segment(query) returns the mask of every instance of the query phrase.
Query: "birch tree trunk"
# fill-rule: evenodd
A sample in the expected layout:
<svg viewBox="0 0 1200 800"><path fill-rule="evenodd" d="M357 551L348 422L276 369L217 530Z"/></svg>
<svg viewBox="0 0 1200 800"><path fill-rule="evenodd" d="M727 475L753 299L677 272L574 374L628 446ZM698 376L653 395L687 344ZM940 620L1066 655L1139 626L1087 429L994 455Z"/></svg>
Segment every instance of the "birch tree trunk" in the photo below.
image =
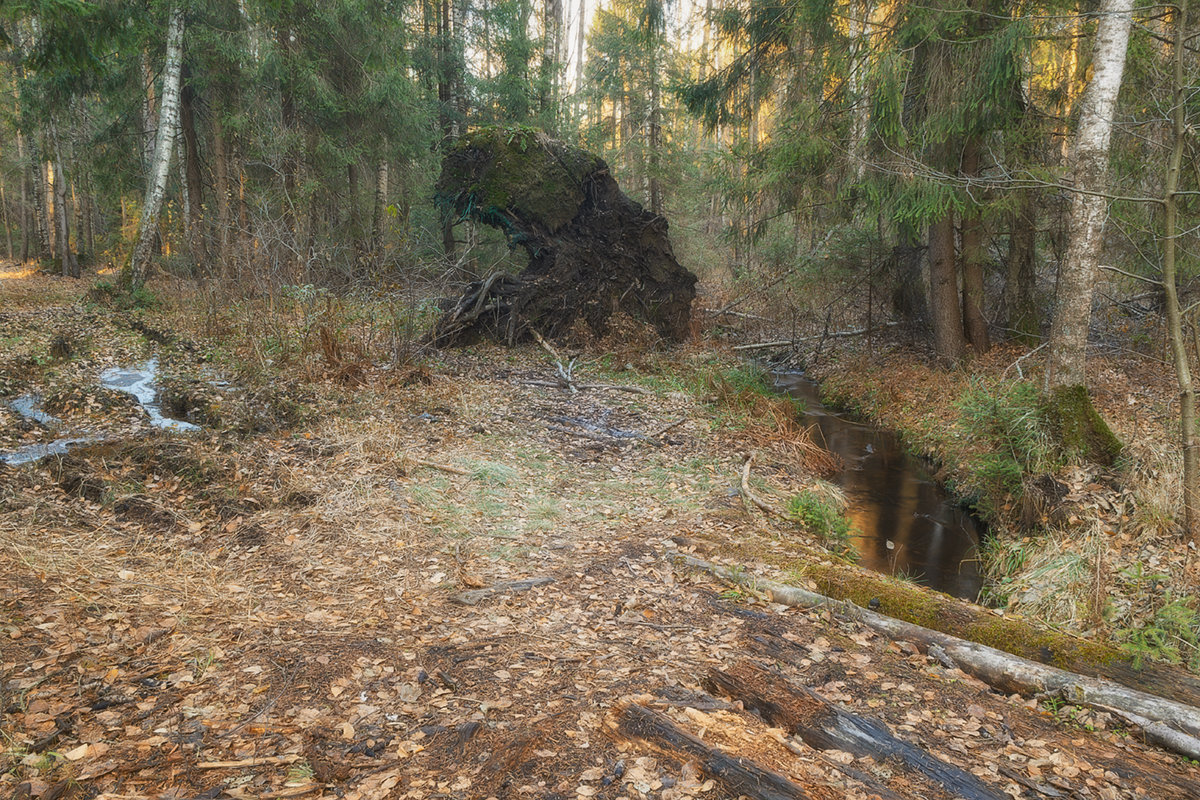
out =
<svg viewBox="0 0 1200 800"><path fill-rule="evenodd" d="M372 250L377 262L381 257L388 192L389 170L389 163L385 160L380 160L377 167L376 176L376 186L374 202L374 214L372 236Z"/></svg>
<svg viewBox="0 0 1200 800"><path fill-rule="evenodd" d="M46 185L44 178L44 166L41 161L40 149L37 143L36 136L30 136L29 143L29 154L32 179L34 215L39 247L38 255L43 258L48 257L51 252L50 234L47 222L47 208Z"/></svg>
<svg viewBox="0 0 1200 800"><path fill-rule="evenodd" d="M136 243L128 269L126 283L133 289L141 288L148 276L149 263L164 199L179 111L184 17L182 7L173 6L170 12L167 34L167 44L159 122L151 170L149 174Z"/></svg>
<svg viewBox="0 0 1200 800"><path fill-rule="evenodd" d="M1109 149L1117 98L1121 84L1132 21L1133 0L1101 0L1093 58L1093 77L1081 101L1081 116L1073 147L1073 181L1075 189L1071 201L1067 252L1060 266L1051 334L1046 386L1048 391L1086 385L1086 351L1095 278L1102 245L1107 203L1102 194L1107 188Z"/></svg>

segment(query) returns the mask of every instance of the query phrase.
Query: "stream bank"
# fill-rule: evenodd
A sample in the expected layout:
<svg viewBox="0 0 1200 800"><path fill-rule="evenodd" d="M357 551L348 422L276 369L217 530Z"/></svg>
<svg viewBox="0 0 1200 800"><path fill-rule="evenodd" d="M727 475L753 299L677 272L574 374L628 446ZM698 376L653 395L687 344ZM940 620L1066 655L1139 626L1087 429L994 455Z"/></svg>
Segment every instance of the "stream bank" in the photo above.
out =
<svg viewBox="0 0 1200 800"><path fill-rule="evenodd" d="M957 371L932 367L923 354L896 343L869 356L847 343L810 366L809 373L821 383L823 399L860 417L898 432L907 447L941 465L938 475L956 495L969 498L985 516L991 536L979 563L989 585L989 604L1098 641L1118 644L1139 663L1154 660L1200 666L1200 558L1182 541L1178 527L1181 465L1174 430L1172 375L1162 367L1135 356L1093 356L1091 393L1098 409L1127 447L1119 468L1065 463L1047 448L1037 426L1040 368L1036 355L1021 362L1020 376L1012 366L1029 351L1013 344L1001 345Z"/></svg>
<svg viewBox="0 0 1200 800"><path fill-rule="evenodd" d="M906 453L897 434L872 424L855 421L826 407L821 401L819 385L802 373L774 373L775 388L804 403L803 422L809 427L813 441L837 456L842 467L833 479L842 489L847 500L845 515L851 526L847 536L861 566L908 580L968 600L977 600L984 586L979 569L979 550L983 533L982 525L934 479L932 465Z"/></svg>

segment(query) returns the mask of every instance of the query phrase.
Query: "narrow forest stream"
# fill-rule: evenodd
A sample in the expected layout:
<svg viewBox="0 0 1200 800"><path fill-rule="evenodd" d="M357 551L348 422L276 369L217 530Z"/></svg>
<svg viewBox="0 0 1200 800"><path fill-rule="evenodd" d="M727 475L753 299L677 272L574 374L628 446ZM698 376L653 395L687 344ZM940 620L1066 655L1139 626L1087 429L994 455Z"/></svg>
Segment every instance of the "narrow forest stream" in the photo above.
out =
<svg viewBox="0 0 1200 800"><path fill-rule="evenodd" d="M843 490L849 503L845 513L852 527L851 542L863 566L884 573L900 576L962 598L976 601L983 584L977 563L981 526L934 478L929 464L906 453L896 434L877 426L853 421L826 408L821 402L817 384L800 373L776 373L775 387L805 403L804 422L813 427L814 440L842 459L842 471L833 479Z"/></svg>

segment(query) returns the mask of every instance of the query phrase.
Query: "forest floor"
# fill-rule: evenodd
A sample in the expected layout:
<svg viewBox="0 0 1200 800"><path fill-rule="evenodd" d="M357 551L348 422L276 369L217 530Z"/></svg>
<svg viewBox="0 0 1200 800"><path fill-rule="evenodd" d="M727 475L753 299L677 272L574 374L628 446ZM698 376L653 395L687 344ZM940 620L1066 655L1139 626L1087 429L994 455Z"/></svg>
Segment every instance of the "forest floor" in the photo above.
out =
<svg viewBox="0 0 1200 800"><path fill-rule="evenodd" d="M743 453L753 451L758 492L776 499L818 483L804 449L751 399L729 389L730 362L702 344L658 356L621 343L599 342L580 361L579 380L633 386L569 392L553 384L554 365L540 349L471 348L412 361L401 343L375 334L382 310L357 317L322 297L283 306L221 303L164 282L157 309L123 312L86 299L86 285L11 269L0 277L0 398L36 393L63 427L110 437L31 467L0 468L0 796L49 800L65 797L630 798L735 797L724 782L681 753L624 734L617 723L627 703L654 709L708 743L785 775L813 798L952 797L902 764L810 747L702 689L705 673L747 661L770 667L845 709L879 719L896 734L1012 797L1195 799L1200 767L1145 745L1106 715L1007 696L827 609L787 609L677 566L681 551L775 575L790 558L825 558L825 550L800 529L747 508L739 492ZM154 431L128 396L98 386L99 372L158 360L165 410L201 424L198 434ZM0 406L0 451L54 435Z"/></svg>

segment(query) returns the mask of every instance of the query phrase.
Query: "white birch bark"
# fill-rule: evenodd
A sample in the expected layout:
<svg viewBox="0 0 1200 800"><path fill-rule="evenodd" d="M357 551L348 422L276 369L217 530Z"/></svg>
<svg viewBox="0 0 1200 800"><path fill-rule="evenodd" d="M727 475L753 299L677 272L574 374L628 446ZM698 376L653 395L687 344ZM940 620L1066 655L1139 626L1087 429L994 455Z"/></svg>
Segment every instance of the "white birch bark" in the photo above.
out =
<svg viewBox="0 0 1200 800"><path fill-rule="evenodd" d="M1074 186L1068 232L1068 249L1059 270L1046 379L1047 389L1086 385L1086 352L1094 284L1102 245L1107 203L1102 195L1107 189L1109 149L1118 93L1121 85L1132 21L1133 0L1101 0L1093 57L1093 75L1081 101L1080 123L1074 138L1072 170Z"/></svg>
<svg viewBox="0 0 1200 800"><path fill-rule="evenodd" d="M138 236L128 271L130 287L137 288L143 285L148 275L149 262L165 194L179 111L184 17L182 8L175 6L170 11L167 34L167 45L161 102L155 148L139 225Z"/></svg>
<svg viewBox="0 0 1200 800"><path fill-rule="evenodd" d="M372 236L373 241L372 248L378 254L382 247L385 221L389 178L389 163L384 159L379 161L376 174L376 183L374 203L374 214Z"/></svg>

